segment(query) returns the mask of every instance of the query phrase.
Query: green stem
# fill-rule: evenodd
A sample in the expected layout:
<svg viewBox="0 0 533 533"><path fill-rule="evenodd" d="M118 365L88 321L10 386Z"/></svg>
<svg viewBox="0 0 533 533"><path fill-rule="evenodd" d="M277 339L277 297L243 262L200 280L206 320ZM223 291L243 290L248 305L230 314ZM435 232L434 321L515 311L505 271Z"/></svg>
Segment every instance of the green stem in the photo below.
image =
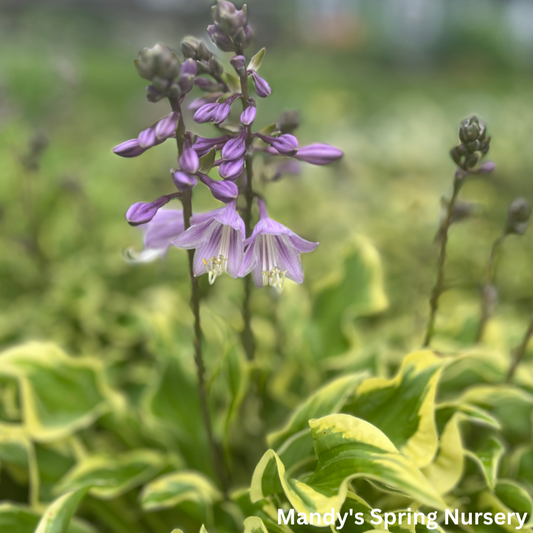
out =
<svg viewBox="0 0 533 533"><path fill-rule="evenodd" d="M242 336L243 346L248 360L251 361L255 359L255 341L251 325L251 307L252 280L251 276L245 276L244 281L243 315L244 325ZM246 203L243 219L245 227L246 237L250 237L252 230L251 226L252 220L252 208L254 196L253 187L253 157L249 150L253 140L250 133L250 127L247 127L248 131L246 142L245 171L246 169L246 186L244 192L244 196ZM240 77L240 81L243 111L249 107L248 77L245 71Z"/></svg>
<svg viewBox="0 0 533 533"><path fill-rule="evenodd" d="M434 334L436 315L438 311L440 297L444 291L445 287L444 282L444 270L446 259L446 255L448 239L448 233L452 220L454 208L463 180L459 178L454 178L452 198L448 204L445 218L441 226L439 252L437 267L437 279L435 284L429 301L430 307L430 313L423 345L424 347L428 347Z"/></svg>
<svg viewBox="0 0 533 533"><path fill-rule="evenodd" d="M493 291L495 290L494 283L496 268L496 259L498 251L507 235L506 233L503 233L493 242L487 262L486 273L486 280L482 290L482 304L480 321L476 335L476 343L481 342L485 332L486 326L492 314L494 305Z"/></svg>
<svg viewBox="0 0 533 533"><path fill-rule="evenodd" d="M200 310L200 295L198 278L194 274L194 250L188 250L189 274L191 285L191 307L194 317L194 357L197 373L199 397L202 416L213 466L224 493L227 493L229 483L222 456L216 443L214 437L209 409L208 398L205 380L205 366L203 358L201 323ZM183 153L186 130L179 101L175 99L169 99L173 111L179 113L179 118L176 130L176 138L179 156ZM192 214L192 190L182 192L182 198L184 225L185 231L190 227Z"/></svg>
<svg viewBox="0 0 533 533"><path fill-rule="evenodd" d="M530 340L533 335L533 316L528 328L525 334L521 343L514 351L511 364L508 371L506 378L506 384L511 382L518 367L525 356L526 350Z"/></svg>

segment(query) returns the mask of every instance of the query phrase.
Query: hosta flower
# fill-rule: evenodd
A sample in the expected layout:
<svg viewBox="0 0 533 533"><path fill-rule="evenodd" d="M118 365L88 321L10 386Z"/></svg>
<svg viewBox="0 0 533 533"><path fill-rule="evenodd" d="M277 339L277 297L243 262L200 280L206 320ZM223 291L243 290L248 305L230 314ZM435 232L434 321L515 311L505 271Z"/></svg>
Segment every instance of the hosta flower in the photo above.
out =
<svg viewBox="0 0 533 533"><path fill-rule="evenodd" d="M242 173L244 169L244 157L235 160L229 161L222 161L219 167L219 172L220 176L226 180L236 180Z"/></svg>
<svg viewBox="0 0 533 533"><path fill-rule="evenodd" d="M172 242L174 246L186 249L195 249L193 268L194 275L199 276L207 272L210 284L214 283L217 277L226 272L234 278L238 277L243 255L243 239L245 234L244 223L236 210L236 204L234 200L225 207L203 214L193 216L191 220L192 226Z"/></svg>
<svg viewBox="0 0 533 533"><path fill-rule="evenodd" d="M193 148L197 153L200 158L210 152L214 148L219 149L223 147L227 141L231 138L229 135L218 136L220 137L210 138L198 137L196 141L193 146Z"/></svg>
<svg viewBox="0 0 533 533"><path fill-rule="evenodd" d="M245 241L246 250L238 276L243 277L253 271L254 283L259 287L270 285L281 289L286 277L300 284L304 279L303 269L299 254L312 252L319 244L308 241L300 237L283 225L269 218L263 201L259 199L260 218L250 238Z"/></svg>
<svg viewBox="0 0 533 533"><path fill-rule="evenodd" d="M135 226L145 224L152 220L160 208L171 200L171 195L165 195L149 203L141 202L133 204L128 210L126 214L126 219L130 225Z"/></svg>
<svg viewBox="0 0 533 533"><path fill-rule="evenodd" d="M127 250L127 258L133 262L148 262L165 255L173 240L184 232L184 227L183 212L180 210L172 210L160 209L149 222L138 226L144 231L144 249L140 252L136 252L132 250Z"/></svg>
<svg viewBox="0 0 533 533"><path fill-rule="evenodd" d="M256 71L252 71L252 77L256 92L257 95L262 98L268 97L271 93L271 89L269 85L265 79L258 75Z"/></svg>

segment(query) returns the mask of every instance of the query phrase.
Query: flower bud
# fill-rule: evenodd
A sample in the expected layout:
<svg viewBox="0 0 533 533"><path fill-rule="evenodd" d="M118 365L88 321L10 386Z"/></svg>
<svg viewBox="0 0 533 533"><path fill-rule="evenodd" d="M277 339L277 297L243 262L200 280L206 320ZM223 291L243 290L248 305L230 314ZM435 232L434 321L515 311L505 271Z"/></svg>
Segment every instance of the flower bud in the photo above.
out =
<svg viewBox="0 0 533 533"><path fill-rule="evenodd" d="M207 78L199 77L194 80L194 84L204 91L214 92L216 91L220 91L221 87L220 84L217 83Z"/></svg>
<svg viewBox="0 0 533 533"><path fill-rule="evenodd" d="M224 161L220 164L219 169L219 173L221 177L227 180L233 181L237 179L242 173L244 169L244 157L230 161Z"/></svg>
<svg viewBox="0 0 533 533"><path fill-rule="evenodd" d="M245 142L247 134L245 130L239 134L239 136L228 141L224 146L221 153L224 160L234 160L239 158L244 155L246 149Z"/></svg>
<svg viewBox="0 0 533 533"><path fill-rule="evenodd" d="M214 111L212 116L212 120L214 124L220 124L225 121L229 114L231 109L231 104L226 101L218 106Z"/></svg>
<svg viewBox="0 0 533 533"><path fill-rule="evenodd" d="M178 161L182 171L192 174L197 174L199 167L199 158L196 152L192 147L190 141L186 140L184 146L183 153L179 157Z"/></svg>
<svg viewBox="0 0 533 533"><path fill-rule="evenodd" d="M113 152L121 157L130 158L139 156L147 150L147 148L144 148L139 145L138 139L132 139L120 144L114 148L113 147Z"/></svg>
<svg viewBox="0 0 533 533"><path fill-rule="evenodd" d="M146 97L149 102L154 103L158 102L159 101L165 97L165 94L157 90L153 85L150 85L146 87L147 93Z"/></svg>
<svg viewBox="0 0 533 533"><path fill-rule="evenodd" d="M229 181L217 181L210 178L206 174L199 173L199 177L202 182L209 187L213 196L218 200L223 202L228 203L236 199L239 193L238 188L233 182Z"/></svg>
<svg viewBox="0 0 533 533"><path fill-rule="evenodd" d="M212 103L210 104L206 104L200 107L195 113L193 118L195 122L200 123L205 123L211 121L213 117L214 111L218 108L220 104L216 103Z"/></svg>
<svg viewBox="0 0 533 533"><path fill-rule="evenodd" d="M130 225L135 226L149 222L156 214L160 207L169 202L171 198L169 196L165 195L150 203L139 202L131 205L126 214L126 220Z"/></svg>
<svg viewBox="0 0 533 533"><path fill-rule="evenodd" d="M152 80L156 77L166 80L173 80L178 76L180 69L180 63L178 58L174 52L164 45L160 44L156 44L153 48L145 48L139 52L139 58L134 60L135 65L140 76L145 79Z"/></svg>
<svg viewBox="0 0 533 533"><path fill-rule="evenodd" d="M277 124L277 128L282 134L291 133L300 126L300 116L298 111L287 111L282 114L278 120Z"/></svg>
<svg viewBox="0 0 533 533"><path fill-rule="evenodd" d="M213 58L213 56L212 52L208 49L206 44L202 41L200 41L198 46L197 53L197 59L201 61L209 61L212 56Z"/></svg>
<svg viewBox="0 0 533 533"><path fill-rule="evenodd" d="M172 178L175 185L181 193L182 192L192 189L197 183L197 178L185 172L179 171L175 171L171 170Z"/></svg>
<svg viewBox="0 0 533 533"><path fill-rule="evenodd" d="M344 155L342 151L330 145L320 143L316 143L299 149L293 157L296 159L316 165L324 165L332 163L338 160Z"/></svg>
<svg viewBox="0 0 533 533"><path fill-rule="evenodd" d="M462 143L451 149L450 154L455 163L463 170L468 173L484 173L488 171L473 170L482 158L489 150L491 138L486 136L486 126L478 117L472 116L461 122L459 130L459 138Z"/></svg>
<svg viewBox="0 0 533 533"><path fill-rule="evenodd" d="M153 126L144 130L139 134L138 139L139 146L142 148L149 148L155 146L157 142L155 127Z"/></svg>
<svg viewBox="0 0 533 533"><path fill-rule="evenodd" d="M252 77L257 95L262 98L268 97L271 93L271 89L268 83L254 71L252 71Z"/></svg>
<svg viewBox="0 0 533 533"><path fill-rule="evenodd" d="M248 108L244 110L241 114L240 120L243 125L247 126L251 125L254 121L256 117L256 107L254 106L249 106Z"/></svg>
<svg viewBox="0 0 533 533"><path fill-rule="evenodd" d="M209 35L211 39L220 50L226 52L235 52L238 48L229 37L223 34L216 29L214 25L210 25L207 29Z"/></svg>
<svg viewBox="0 0 533 533"><path fill-rule="evenodd" d="M511 203L508 209L506 227L506 234L516 234L521 235L525 233L529 224L531 213L531 208L529 202L524 198L518 198Z"/></svg>
<svg viewBox="0 0 533 533"><path fill-rule="evenodd" d="M238 75L242 74L245 68L245 57L241 55L234 55L230 61L230 62L233 67Z"/></svg>
<svg viewBox="0 0 533 533"><path fill-rule="evenodd" d="M209 72L217 79L221 77L224 72L224 69L222 65L215 56L212 56L209 61L208 66L209 64Z"/></svg>
<svg viewBox="0 0 533 533"><path fill-rule="evenodd" d="M155 135L157 141L162 141L170 137L172 137L176 130L177 124L179 117L179 113L173 112L166 117L158 121L155 125Z"/></svg>
<svg viewBox="0 0 533 533"><path fill-rule="evenodd" d="M198 98L193 100L189 103L188 108L192 111L196 112L199 108L208 103L214 103L222 95L219 93L211 93Z"/></svg>
<svg viewBox="0 0 533 533"><path fill-rule="evenodd" d="M198 137L193 147L193 148L197 153L200 158L205 155L211 151L213 147L219 149L230 139L229 135L226 135L214 138L210 138Z"/></svg>
<svg viewBox="0 0 533 533"><path fill-rule="evenodd" d="M298 150L298 142L297 138L290 134L285 134L278 137L279 138L274 138L270 145L274 148L281 154L291 156L296 154Z"/></svg>
<svg viewBox="0 0 533 533"><path fill-rule="evenodd" d="M181 50L185 58L189 58L194 60L198 60L198 49L200 41L193 37L189 36L184 38L181 44Z"/></svg>

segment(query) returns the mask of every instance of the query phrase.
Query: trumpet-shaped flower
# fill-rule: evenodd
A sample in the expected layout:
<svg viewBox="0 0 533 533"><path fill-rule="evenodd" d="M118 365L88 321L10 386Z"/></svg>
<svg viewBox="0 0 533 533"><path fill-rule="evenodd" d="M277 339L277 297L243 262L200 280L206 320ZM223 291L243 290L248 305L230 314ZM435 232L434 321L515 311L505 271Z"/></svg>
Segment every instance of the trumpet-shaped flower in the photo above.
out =
<svg viewBox="0 0 533 533"><path fill-rule="evenodd" d="M234 200L225 207L203 214L193 216L191 220L192 226L171 242L174 246L186 249L195 249L193 268L194 275L199 276L207 272L210 284L214 283L217 277L226 272L234 278L238 277L243 255L243 240L245 233L244 223L236 210L236 203Z"/></svg>
<svg viewBox="0 0 533 533"><path fill-rule="evenodd" d="M269 218L263 201L259 199L260 220L255 227L251 237L244 242L247 247L238 276L243 277L253 271L254 284L259 287L269 285L281 289L286 277L300 284L303 282L304 274L299 254L312 252L319 244L308 241L300 237L283 225Z"/></svg>

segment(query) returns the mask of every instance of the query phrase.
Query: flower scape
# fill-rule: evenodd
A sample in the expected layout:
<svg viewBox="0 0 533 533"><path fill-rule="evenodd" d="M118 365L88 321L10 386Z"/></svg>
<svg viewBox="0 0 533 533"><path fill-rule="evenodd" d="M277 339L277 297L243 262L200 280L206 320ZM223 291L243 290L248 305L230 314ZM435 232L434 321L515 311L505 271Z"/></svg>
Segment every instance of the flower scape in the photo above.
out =
<svg viewBox="0 0 533 533"><path fill-rule="evenodd" d="M326 24L324 16L347 3L322 3L319 26L312 26L315 3L297 3L305 15L299 23L314 46L333 38L335 52L316 50L302 86L317 85L307 100L294 94L319 117L309 137L334 143L301 143L299 113L285 110L275 119L266 119L277 101L276 60L298 78L298 66L288 46L281 55L259 49L262 2L251 4L257 18L249 20L247 6L217 0L203 38L185 37L176 51L161 43L141 50L130 71L146 81L147 110L162 110L132 129L137 136L110 148L128 135L111 128L104 143L100 129L92 144L72 135L71 150L101 181L82 184L60 173L66 153L52 136L34 135L25 153L6 156L22 126L12 128L0 155L11 163L6 172L21 189L0 207L0 221L14 234L0 241L6 252L0 259L0 275L10 273L0 314L0 337L6 346L0 354L0 533L296 533L320 531L419 533L506 533L533 529L533 297L531 293L530 187L512 179L518 163L533 115L525 104L511 121L506 118L520 107L503 97L485 100L461 86L460 105L477 104L485 117L461 114L449 124L420 94L421 78L394 74L399 83L416 84L416 97L408 101L381 80L364 96L366 66L358 72L357 87L345 90L352 59L336 50L344 42L342 17ZM348 106L361 120L376 98L382 115L373 114L362 135L343 125ZM76 107L86 132L95 109L83 99ZM119 179L128 168L138 169L138 188ZM122 253L128 233L143 238L143 245ZM327 76L332 55L342 62L341 76ZM451 178L439 204L434 188L447 176ZM163 166L162 179L144 180L156 164ZM335 114L335 129L328 133L322 115ZM93 84L108 83L98 62ZM98 203L91 199L91 187L101 187ZM105 49L99 59L115 65ZM132 123L115 119L127 133ZM461 66L469 50L461 47ZM108 106L101 120L110 123ZM524 99L530 100L530 77Z"/></svg>

